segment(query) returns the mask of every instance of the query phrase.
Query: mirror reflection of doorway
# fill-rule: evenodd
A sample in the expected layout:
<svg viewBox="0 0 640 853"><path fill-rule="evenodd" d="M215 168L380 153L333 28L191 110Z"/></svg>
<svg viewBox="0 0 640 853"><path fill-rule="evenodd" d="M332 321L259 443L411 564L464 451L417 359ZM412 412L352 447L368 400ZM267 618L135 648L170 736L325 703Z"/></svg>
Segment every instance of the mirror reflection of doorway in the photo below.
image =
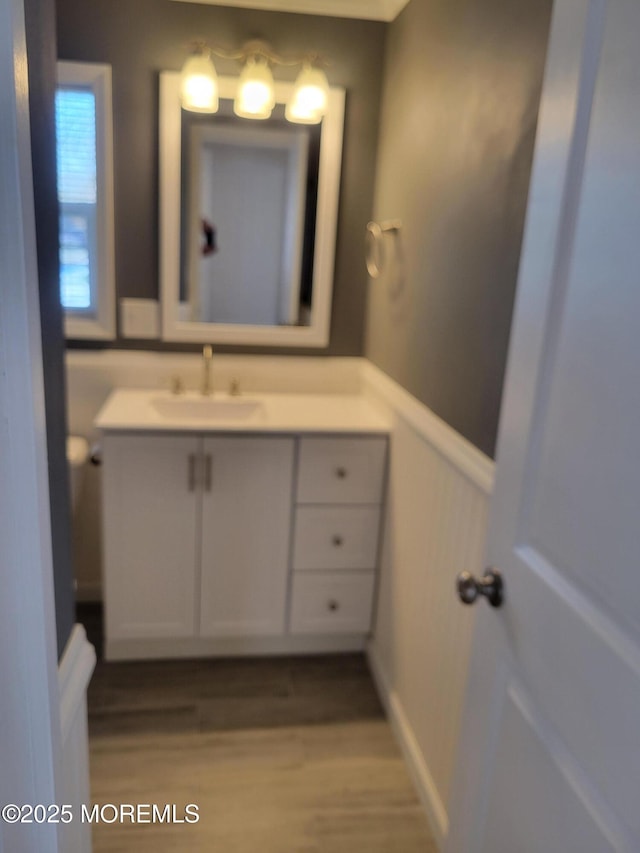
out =
<svg viewBox="0 0 640 853"><path fill-rule="evenodd" d="M308 151L308 134L302 129L283 130L247 127L220 127L208 124L192 126L190 137L190 175L187 206L189 227L186 279L191 318L198 321L266 325L297 325L300 319L300 298ZM216 250L203 252L203 223L214 232Z"/></svg>

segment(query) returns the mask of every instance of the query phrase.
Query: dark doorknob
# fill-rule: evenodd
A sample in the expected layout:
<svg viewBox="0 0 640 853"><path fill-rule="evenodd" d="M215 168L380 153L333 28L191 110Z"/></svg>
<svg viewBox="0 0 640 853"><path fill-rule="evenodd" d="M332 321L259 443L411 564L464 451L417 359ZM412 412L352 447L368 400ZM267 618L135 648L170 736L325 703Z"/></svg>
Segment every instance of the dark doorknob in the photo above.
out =
<svg viewBox="0 0 640 853"><path fill-rule="evenodd" d="M469 572L462 572L457 576L456 585L459 598L464 604L471 605L476 601L479 595L486 597L491 606L497 608L501 606L504 598L502 577L498 571L492 568L487 570L484 576L478 580Z"/></svg>

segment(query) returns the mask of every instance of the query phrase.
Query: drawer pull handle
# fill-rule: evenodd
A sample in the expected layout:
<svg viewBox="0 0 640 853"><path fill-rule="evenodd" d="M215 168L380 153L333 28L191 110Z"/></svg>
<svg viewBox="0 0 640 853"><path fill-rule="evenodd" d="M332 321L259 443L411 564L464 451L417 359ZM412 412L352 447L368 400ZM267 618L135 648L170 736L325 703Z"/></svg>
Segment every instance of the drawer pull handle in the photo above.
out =
<svg viewBox="0 0 640 853"><path fill-rule="evenodd" d="M343 544L343 540L342 536L338 535L334 535L332 539L332 543L334 547L341 547Z"/></svg>
<svg viewBox="0 0 640 853"><path fill-rule="evenodd" d="M338 467L335 472L337 477L340 479L345 479L347 476L347 469L343 467Z"/></svg>
<svg viewBox="0 0 640 853"><path fill-rule="evenodd" d="M204 484L204 488L206 492L211 492L212 484L212 454L206 454L204 458L205 470Z"/></svg>
<svg viewBox="0 0 640 853"><path fill-rule="evenodd" d="M339 603L336 599L332 599L328 601L328 607L329 611L334 612L338 611L339 609Z"/></svg>
<svg viewBox="0 0 640 853"><path fill-rule="evenodd" d="M195 454L188 454L188 491L191 492L195 491L196 483L196 458Z"/></svg>

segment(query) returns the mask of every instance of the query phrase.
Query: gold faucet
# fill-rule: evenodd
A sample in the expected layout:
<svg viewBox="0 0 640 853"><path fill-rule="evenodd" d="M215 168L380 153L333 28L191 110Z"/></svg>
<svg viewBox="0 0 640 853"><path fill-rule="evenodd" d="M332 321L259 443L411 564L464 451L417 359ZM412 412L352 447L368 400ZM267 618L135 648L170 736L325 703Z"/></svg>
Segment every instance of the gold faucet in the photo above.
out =
<svg viewBox="0 0 640 853"><path fill-rule="evenodd" d="M211 376L211 372L213 355L213 349L211 345L205 345L203 348L203 372L201 389L201 393L206 396L213 394L213 388Z"/></svg>

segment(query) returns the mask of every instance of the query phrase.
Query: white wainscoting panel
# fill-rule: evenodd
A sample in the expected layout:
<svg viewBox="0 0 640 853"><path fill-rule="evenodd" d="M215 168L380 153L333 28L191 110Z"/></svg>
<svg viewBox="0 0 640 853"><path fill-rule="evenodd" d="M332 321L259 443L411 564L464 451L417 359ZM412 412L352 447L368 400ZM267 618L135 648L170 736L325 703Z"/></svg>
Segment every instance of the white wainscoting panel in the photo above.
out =
<svg viewBox="0 0 640 853"><path fill-rule="evenodd" d="M363 365L364 392L393 418L388 495L376 622L369 649L372 671L440 846L448 831L449 799L466 679L475 609L463 606L456 597L455 580L458 571L481 572L490 492L493 480L493 463L377 368L368 363Z"/></svg>
<svg viewBox="0 0 640 853"><path fill-rule="evenodd" d="M90 805L89 763L86 692L96 661L94 648L87 640L85 630L80 624L76 624L68 641L58 669L62 739L62 787L58 804L68 804L72 806L74 819L70 824L60 824L61 849L66 853L91 853L91 824L82 822L80 818L82 804Z"/></svg>

